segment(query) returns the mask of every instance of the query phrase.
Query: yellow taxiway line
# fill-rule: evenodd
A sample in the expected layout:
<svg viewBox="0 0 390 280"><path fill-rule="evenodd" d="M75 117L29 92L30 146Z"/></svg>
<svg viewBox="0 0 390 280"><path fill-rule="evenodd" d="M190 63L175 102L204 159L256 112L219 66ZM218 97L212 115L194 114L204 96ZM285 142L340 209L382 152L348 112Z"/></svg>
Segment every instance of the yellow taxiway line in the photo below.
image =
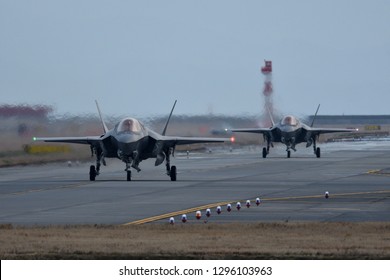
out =
<svg viewBox="0 0 390 280"><path fill-rule="evenodd" d="M151 217L122 224L123 226L134 225L140 225L172 217L190 213L216 207L218 206L230 204L234 203L236 201L225 201L196 207L178 211ZM319 198L323 198L325 195L313 195L309 196L295 196L285 197L269 198L261 199L261 201L280 201L287 200L302 199ZM351 196L356 195L371 194L390 193L390 190L379 190L381 191L358 192L349 193L331 194L331 197Z"/></svg>
<svg viewBox="0 0 390 280"><path fill-rule="evenodd" d="M159 220L169 218L169 217L181 215L206 209L216 207L220 205L224 205L229 203L233 203L230 201L226 201L228 202L223 202L210 204L192 208L187 209L169 213L164 214L147 218L123 224L124 226L131 225L138 225L156 221Z"/></svg>

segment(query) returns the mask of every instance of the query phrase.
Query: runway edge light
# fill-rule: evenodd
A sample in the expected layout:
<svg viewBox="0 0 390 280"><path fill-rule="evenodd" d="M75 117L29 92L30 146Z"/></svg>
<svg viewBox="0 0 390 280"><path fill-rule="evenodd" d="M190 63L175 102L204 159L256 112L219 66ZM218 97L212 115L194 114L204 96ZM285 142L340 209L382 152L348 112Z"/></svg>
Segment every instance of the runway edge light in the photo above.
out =
<svg viewBox="0 0 390 280"><path fill-rule="evenodd" d="M231 204L227 204L227 211L230 212L231 212L232 208Z"/></svg>

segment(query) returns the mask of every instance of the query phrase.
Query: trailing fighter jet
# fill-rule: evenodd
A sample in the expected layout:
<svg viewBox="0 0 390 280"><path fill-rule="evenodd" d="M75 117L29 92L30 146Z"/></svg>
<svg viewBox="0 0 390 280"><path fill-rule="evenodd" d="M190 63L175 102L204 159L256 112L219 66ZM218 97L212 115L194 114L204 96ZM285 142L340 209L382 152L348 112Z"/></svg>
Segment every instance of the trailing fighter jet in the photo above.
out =
<svg viewBox="0 0 390 280"><path fill-rule="evenodd" d="M230 129L230 131L235 132L262 133L267 146L263 148L262 153L263 158L266 158L269 153L270 148L274 142L280 142L286 145L287 157L290 158L291 150L296 151L295 145L306 141L306 147L313 145L314 154L319 158L321 154L320 148L316 146L316 142L320 134L340 132L352 132L357 130L355 129L322 128L314 128L313 125L319 109L320 105L318 105L315 115L310 126L307 125L299 121L297 117L291 115L287 115L282 118L279 123L275 124L270 111L269 114L273 125L269 128L252 128Z"/></svg>
<svg viewBox="0 0 390 280"><path fill-rule="evenodd" d="M96 166L91 164L89 174L90 180L93 182L98 174L99 176L101 163L105 164L105 158L117 158L123 161L126 165L125 171L127 172L127 181L131 181L131 167L140 172L139 165L141 161L150 158L156 158L155 163L156 167L166 161L166 172L172 181L176 181L177 175L177 167L170 165L170 155L174 156L174 152L176 145L184 145L197 143L216 142L223 142L231 140L227 138L184 137L174 136L166 136L166 131L176 103L176 100L173 106L161 135L146 127L137 119L128 117L120 121L113 129L109 130L104 121L97 101L95 101L103 128L104 134L100 136L74 137L34 137L33 141L58 142L84 144L90 145L92 155L96 155Z"/></svg>

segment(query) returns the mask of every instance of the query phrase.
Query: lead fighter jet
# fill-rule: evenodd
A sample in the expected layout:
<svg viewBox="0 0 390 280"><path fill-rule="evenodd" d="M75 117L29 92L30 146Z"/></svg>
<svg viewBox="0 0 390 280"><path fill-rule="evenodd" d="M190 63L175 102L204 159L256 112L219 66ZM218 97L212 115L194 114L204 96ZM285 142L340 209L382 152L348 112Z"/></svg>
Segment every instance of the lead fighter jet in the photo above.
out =
<svg viewBox="0 0 390 280"><path fill-rule="evenodd" d="M126 165L125 171L127 172L127 181L131 181L131 167L140 172L139 165L141 161L150 158L156 158L155 163L156 167L166 161L166 172L172 181L176 181L177 175L177 167L170 165L170 156L173 155L176 145L182 145L198 143L215 142L223 142L231 140L227 138L184 137L174 136L166 136L166 130L176 103L175 101L165 126L161 134L157 133L146 127L137 119L129 117L123 119L112 129L109 131L104 121L97 101L95 100L104 132L101 136L71 137L34 137L33 141L57 142L83 144L91 145L92 155L96 155L96 165L90 165L89 178L93 182L98 174L99 176L101 163L105 164L105 158L117 158L123 161Z"/></svg>
<svg viewBox="0 0 390 280"><path fill-rule="evenodd" d="M314 153L318 159L321 155L320 148L316 146L316 142L320 134L342 132L349 132L358 131L355 129L321 128L314 128L313 125L319 109L320 105L318 105L315 115L310 126L299 121L299 119L291 115L284 116L276 125L269 110L268 112L273 125L269 128L251 128L229 129L233 132L262 133L267 146L263 148L262 153L263 158L266 158L269 153L270 148L274 142L280 142L286 145L287 157L290 158L291 150L296 151L295 145L306 141L306 147L313 145Z"/></svg>

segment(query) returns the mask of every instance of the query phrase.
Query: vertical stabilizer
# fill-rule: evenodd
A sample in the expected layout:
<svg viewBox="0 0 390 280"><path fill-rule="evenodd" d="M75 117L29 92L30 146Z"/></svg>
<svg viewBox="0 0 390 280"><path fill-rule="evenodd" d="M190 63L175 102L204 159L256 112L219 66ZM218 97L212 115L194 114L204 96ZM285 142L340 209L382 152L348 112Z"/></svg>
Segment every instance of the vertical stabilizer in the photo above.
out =
<svg viewBox="0 0 390 280"><path fill-rule="evenodd" d="M108 129L103 119L99 105L96 99L95 101L99 115L103 128L105 134L108 130Z"/></svg>
<svg viewBox="0 0 390 280"><path fill-rule="evenodd" d="M275 126L274 120L271 112L268 106L266 106L270 119L272 123L272 126Z"/></svg>
<svg viewBox="0 0 390 280"><path fill-rule="evenodd" d="M176 99L171 110L170 114L168 118L165 126L163 130L162 135L165 135L166 133L167 128L171 117L177 101Z"/></svg>
<svg viewBox="0 0 390 280"><path fill-rule="evenodd" d="M311 124L311 127L313 127L315 119L319 110L320 106L320 104L319 104L316 111Z"/></svg>

